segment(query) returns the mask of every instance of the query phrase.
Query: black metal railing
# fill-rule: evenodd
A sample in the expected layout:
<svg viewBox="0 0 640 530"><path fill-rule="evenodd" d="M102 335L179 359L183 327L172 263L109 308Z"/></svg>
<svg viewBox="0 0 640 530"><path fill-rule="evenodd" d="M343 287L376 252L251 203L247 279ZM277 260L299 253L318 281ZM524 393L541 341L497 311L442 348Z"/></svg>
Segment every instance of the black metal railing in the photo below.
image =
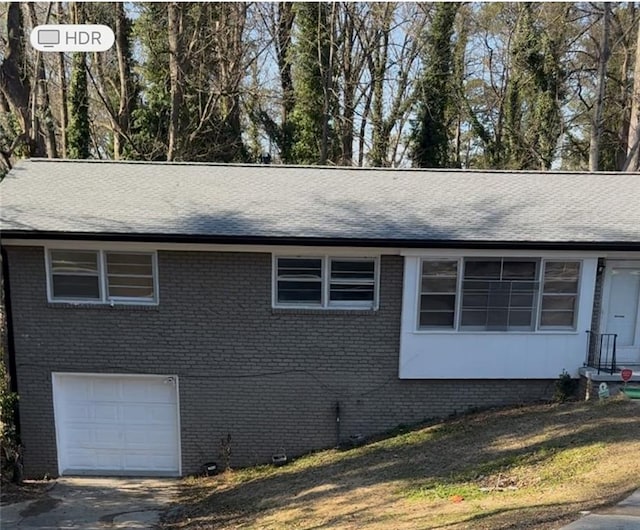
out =
<svg viewBox="0 0 640 530"><path fill-rule="evenodd" d="M616 372L618 368L616 361L616 348L617 334L601 334L588 330L587 359L587 367L598 369L598 374L602 371L612 374Z"/></svg>

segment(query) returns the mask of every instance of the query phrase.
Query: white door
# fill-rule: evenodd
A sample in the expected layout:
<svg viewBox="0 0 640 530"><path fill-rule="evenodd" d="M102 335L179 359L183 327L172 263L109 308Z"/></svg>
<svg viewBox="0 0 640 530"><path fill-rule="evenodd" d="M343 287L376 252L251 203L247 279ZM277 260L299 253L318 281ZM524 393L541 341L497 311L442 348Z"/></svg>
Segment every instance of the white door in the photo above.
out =
<svg viewBox="0 0 640 530"><path fill-rule="evenodd" d="M640 363L640 319L639 315L640 303L640 270L628 268L616 268L611 271L608 298L608 306L606 316L605 332L617 334L616 344L618 364L631 363Z"/></svg>
<svg viewBox="0 0 640 530"><path fill-rule="evenodd" d="M180 445L177 376L149 376L53 374L53 393L59 468L60 474L138 475L173 476L180 474Z"/></svg>

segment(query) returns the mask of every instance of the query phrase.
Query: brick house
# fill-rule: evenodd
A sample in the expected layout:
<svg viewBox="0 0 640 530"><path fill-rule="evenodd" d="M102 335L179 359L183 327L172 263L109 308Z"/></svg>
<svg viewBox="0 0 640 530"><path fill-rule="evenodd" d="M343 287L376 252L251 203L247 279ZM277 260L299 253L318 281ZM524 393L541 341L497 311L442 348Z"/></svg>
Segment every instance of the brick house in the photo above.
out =
<svg viewBox="0 0 640 530"><path fill-rule="evenodd" d="M638 174L359 169L84 161L29 160L19 163L2 182L2 244L9 318L10 355L20 397L20 420L27 477L49 474L183 475L198 472L204 463L219 460L221 439L230 435L233 466L265 462L282 451L291 456L374 434L397 426L477 408L549 398L562 369L575 377L615 377L620 365L640 367L640 182Z"/></svg>

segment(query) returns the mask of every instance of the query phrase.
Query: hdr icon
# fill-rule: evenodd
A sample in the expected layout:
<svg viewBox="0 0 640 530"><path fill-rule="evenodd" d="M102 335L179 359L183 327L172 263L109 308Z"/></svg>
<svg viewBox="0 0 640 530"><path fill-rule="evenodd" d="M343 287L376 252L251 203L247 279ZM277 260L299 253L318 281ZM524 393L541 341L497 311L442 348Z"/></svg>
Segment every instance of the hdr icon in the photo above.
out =
<svg viewBox="0 0 640 530"><path fill-rule="evenodd" d="M65 43L68 45L86 45L90 43L92 46L101 44L102 33L98 31L92 31L90 32L82 30L75 31L67 31L65 34Z"/></svg>
<svg viewBox="0 0 640 530"><path fill-rule="evenodd" d="M95 52L106 51L113 46L115 39L114 33L108 26L95 24L65 25L52 24L38 26L33 29L30 36L30 41L33 47L40 51L47 52Z"/></svg>

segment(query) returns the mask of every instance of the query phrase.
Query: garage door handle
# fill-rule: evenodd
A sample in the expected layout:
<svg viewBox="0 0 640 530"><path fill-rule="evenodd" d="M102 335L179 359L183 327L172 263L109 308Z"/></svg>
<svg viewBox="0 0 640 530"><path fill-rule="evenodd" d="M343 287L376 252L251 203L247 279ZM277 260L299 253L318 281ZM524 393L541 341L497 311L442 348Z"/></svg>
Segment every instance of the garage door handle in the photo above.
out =
<svg viewBox="0 0 640 530"><path fill-rule="evenodd" d="M625 318L625 315L614 315L614 318Z"/></svg>

